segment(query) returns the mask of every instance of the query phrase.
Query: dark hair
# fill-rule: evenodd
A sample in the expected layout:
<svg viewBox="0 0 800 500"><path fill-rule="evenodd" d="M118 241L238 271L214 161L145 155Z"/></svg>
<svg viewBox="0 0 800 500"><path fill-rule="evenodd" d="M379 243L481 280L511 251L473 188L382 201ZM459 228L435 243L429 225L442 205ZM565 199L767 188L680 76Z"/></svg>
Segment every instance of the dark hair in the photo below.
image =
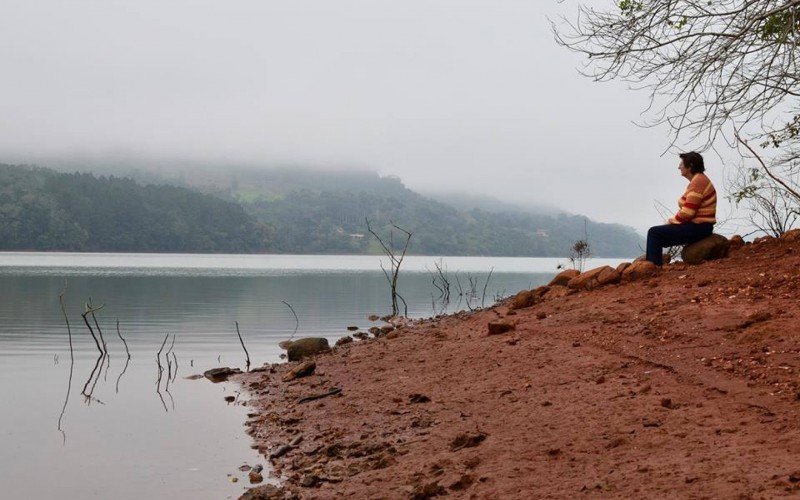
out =
<svg viewBox="0 0 800 500"><path fill-rule="evenodd" d="M678 154L682 160L684 164L690 171L693 174L701 173L705 171L704 162L703 157L698 153L693 151L691 152Z"/></svg>

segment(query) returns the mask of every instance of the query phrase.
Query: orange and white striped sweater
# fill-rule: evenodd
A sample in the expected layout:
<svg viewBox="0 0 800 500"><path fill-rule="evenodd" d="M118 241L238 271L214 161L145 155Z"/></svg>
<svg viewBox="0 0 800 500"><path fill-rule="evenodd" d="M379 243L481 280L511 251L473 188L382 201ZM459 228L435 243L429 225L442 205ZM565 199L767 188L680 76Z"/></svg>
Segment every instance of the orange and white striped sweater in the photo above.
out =
<svg viewBox="0 0 800 500"><path fill-rule="evenodd" d="M698 173L693 176L684 194L678 201L679 211L668 222L672 224L699 223L716 223L716 206L717 198L715 189L709 178L704 173Z"/></svg>

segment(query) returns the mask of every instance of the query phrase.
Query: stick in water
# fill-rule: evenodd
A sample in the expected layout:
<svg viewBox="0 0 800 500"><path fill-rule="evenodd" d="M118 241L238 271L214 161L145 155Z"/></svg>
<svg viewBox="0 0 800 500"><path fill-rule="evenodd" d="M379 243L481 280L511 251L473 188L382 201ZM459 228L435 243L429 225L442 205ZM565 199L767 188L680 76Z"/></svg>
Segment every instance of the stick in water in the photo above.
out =
<svg viewBox="0 0 800 500"><path fill-rule="evenodd" d="M119 324L119 320L117 318L116 323L116 330L119 337L122 341L124 345L127 355L128 359L130 359L131 355L126 341L123 337L120 332Z"/></svg>
<svg viewBox="0 0 800 500"><path fill-rule="evenodd" d="M246 348L241 335L239 329L238 321L235 321L235 323L237 334L244 351L246 355L246 371L249 371L250 363L249 353L248 352Z"/></svg>
<svg viewBox="0 0 800 500"><path fill-rule="evenodd" d="M299 320L297 315L295 311L291 305L286 301L280 301L284 304L290 309L294 316L296 323L296 325L293 333L291 337L290 338L291 341L298 330L299 326Z"/></svg>

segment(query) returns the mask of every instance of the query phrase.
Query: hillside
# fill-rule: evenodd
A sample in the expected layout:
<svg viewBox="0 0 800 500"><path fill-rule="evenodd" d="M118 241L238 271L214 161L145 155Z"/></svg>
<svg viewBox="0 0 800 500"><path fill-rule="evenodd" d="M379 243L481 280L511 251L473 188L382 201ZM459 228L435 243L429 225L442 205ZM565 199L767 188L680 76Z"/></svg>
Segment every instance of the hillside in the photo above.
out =
<svg viewBox="0 0 800 500"><path fill-rule="evenodd" d="M67 174L41 168L0 165L0 250L53 250L107 252L200 252L217 253L254 252L263 249L265 229L253 220L236 204L183 188L171 186L141 185L129 179L113 177L96 177L90 174Z"/></svg>
<svg viewBox="0 0 800 500"><path fill-rule="evenodd" d="M384 234L388 234L390 219L413 232L411 252L417 254L442 255L565 256L573 242L587 234L594 255L604 257L622 257L638 255L643 252L643 240L632 228L617 224L597 223L581 215L573 215L547 207L523 207L487 197L456 195L452 193L434 195L446 202L411 191L395 176L381 176L374 172L346 170L320 171L299 166L270 168L202 166L178 166L168 169L128 168L122 172L144 181L170 183L183 186L239 203L259 221L269 226L276 237L270 242L269 251L304 253L366 253L379 251L375 243L366 237L365 217Z"/></svg>
<svg viewBox="0 0 800 500"><path fill-rule="evenodd" d="M238 376L249 394L247 425L257 447L270 461L283 483L252 489L242 499L289 498L294 491L303 498L393 498L623 498L776 498L800 493L797 451L800 444L800 361L799 302L800 238L772 240L732 250L730 258L694 266L670 264L657 276L593 290L558 295L512 312L506 303L485 310L398 324L398 330L362 341L352 340L315 357L315 373L287 382L282 378L299 364L273 364L263 372ZM486 324L501 319L516 325L511 331L489 336ZM341 392L306 403L304 399L329 393L335 388Z"/></svg>
<svg viewBox="0 0 800 500"><path fill-rule="evenodd" d="M128 168L113 176L105 168L106 175L60 173L47 169L6 166L2 166L4 196L0 203L1 214L7 214L0 235L8 235L0 245L2 249L112 251L260 252L318 254L339 253L363 254L380 252L377 242L366 233L365 219L370 219L378 232L387 235L391 220L414 233L409 253L433 255L525 256L565 256L574 241L588 235L594 256L623 257L641 254L642 239L633 229L620 225L598 223L574 214L511 210L512 205L500 203L496 210L490 210L491 199L459 208L425 197L405 187L398 178L359 171L315 171L298 168L278 168L270 170L207 168L159 170Z"/></svg>

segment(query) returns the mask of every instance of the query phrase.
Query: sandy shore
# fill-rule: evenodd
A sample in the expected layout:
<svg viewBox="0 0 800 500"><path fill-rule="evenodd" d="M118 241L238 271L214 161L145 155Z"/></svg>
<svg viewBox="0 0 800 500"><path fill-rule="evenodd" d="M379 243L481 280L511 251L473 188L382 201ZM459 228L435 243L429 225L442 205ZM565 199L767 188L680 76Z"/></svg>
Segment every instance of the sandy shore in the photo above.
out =
<svg viewBox="0 0 800 500"><path fill-rule="evenodd" d="M726 259L692 267L670 265L657 277L556 298L511 313L505 304L480 312L411 323L389 336L349 344L317 357L315 374L284 383L281 376L296 364L275 365L271 371L236 377L251 392L249 430L259 450L271 459L284 488L249 492L249 498L431 498L438 495L472 498L650 497L655 498L773 498L800 492L800 242L771 241L743 247ZM487 335L487 324L500 317L516 323L516 329L499 335ZM340 394L306 402L300 400L340 388Z"/></svg>

